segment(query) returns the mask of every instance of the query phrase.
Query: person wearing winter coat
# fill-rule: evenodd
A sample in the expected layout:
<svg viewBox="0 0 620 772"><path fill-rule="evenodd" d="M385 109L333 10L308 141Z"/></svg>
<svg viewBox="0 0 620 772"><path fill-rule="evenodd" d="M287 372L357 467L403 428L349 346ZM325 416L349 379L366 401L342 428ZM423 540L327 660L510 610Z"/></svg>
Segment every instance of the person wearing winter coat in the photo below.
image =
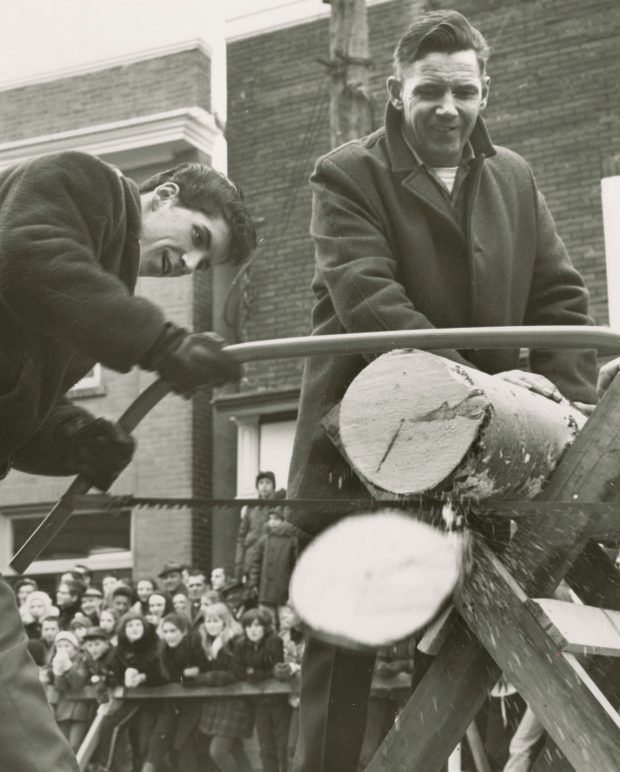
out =
<svg viewBox="0 0 620 772"><path fill-rule="evenodd" d="M97 702L101 704L109 701L110 697L109 690L114 682L114 671L115 651L106 632L101 627L91 627L84 633L83 648L86 654L85 659L85 664L88 676L88 684L94 688Z"/></svg>
<svg viewBox="0 0 620 772"><path fill-rule="evenodd" d="M235 696L219 696L203 699L198 728L202 736L208 738L208 753L219 772L251 772L252 767L245 751L243 741L251 736L254 725L254 708L251 699ZM186 686L197 685L219 687L234 683L239 677L234 668L232 645L235 639L241 635L241 627L234 618L230 609L225 603L217 602L203 608L203 620L197 630L206 659L202 669L186 673L183 681Z"/></svg>
<svg viewBox="0 0 620 772"><path fill-rule="evenodd" d="M246 582L251 569L255 549L259 539L263 535L270 507L258 504L251 506L242 507L236 545L235 560L235 576L239 581ZM276 491L276 481L274 473L270 471L260 471L256 477L255 485L258 499L267 502L271 499L283 499L286 493L282 490Z"/></svg>
<svg viewBox="0 0 620 772"><path fill-rule="evenodd" d="M169 737L166 733L154 735L153 731L157 718L157 706L150 700L123 703L117 711L106 716L102 723L99 742L92 761L109 768L112 764L119 732L128 728L133 757L134 768L143 772L154 772L168 749ZM123 686L129 689L140 686L158 686L164 683L160 667L160 641L154 627L138 613L130 611L118 621L118 642L112 659L110 680L112 686Z"/></svg>
<svg viewBox="0 0 620 772"><path fill-rule="evenodd" d="M198 726L203 698L184 697L180 699L169 699L159 702L159 712L158 721L153 732L165 731L170 739L170 754L173 768L189 772L200 772L205 768L202 759L204 749L199 737ZM186 685L187 677L193 684L192 677L204 669L206 658L198 633L191 628L191 623L187 615L176 612L164 616L161 625L160 670L164 682Z"/></svg>
<svg viewBox="0 0 620 772"><path fill-rule="evenodd" d="M0 480L13 468L36 475L84 475L93 486L105 491L133 456L135 441L115 423L94 416L65 395L98 362L118 372L127 372L135 365L158 374L178 393L187 396L200 386L221 384L238 379L241 369L222 349L222 341L211 335L194 335L168 321L159 306L133 295L138 275L176 276L228 260L240 261L248 257L256 242L255 230L237 187L221 174L201 164L182 164L149 179L139 187L110 165L91 155L75 151L38 156L0 171ZM17 772L39 772L44 758L46 772L66 772L78 770L70 749L54 723L31 660L11 590L0 576L0 767ZM29 726L20 726L19 715L29 715Z"/></svg>
<svg viewBox="0 0 620 772"><path fill-rule="evenodd" d="M78 750L87 732L95 711L94 701L83 699L83 689L90 682L84 654L80 649L79 643L75 635L69 631L60 631L55 638L55 652L49 667L50 682L58 694L54 712L58 725L74 751Z"/></svg>
<svg viewBox="0 0 620 772"><path fill-rule="evenodd" d="M290 533L290 524L283 522L283 512L279 509L270 509L268 513L268 518L264 528L264 534L259 539L254 550L248 581L248 589L255 592L259 604L268 608L277 620L279 608L287 603L289 596L289 586L291 577L298 555L297 538Z"/></svg>
<svg viewBox="0 0 620 772"><path fill-rule="evenodd" d="M19 609L20 615L24 628L29 639L40 639L43 620L50 616L58 616L58 609L52 604L52 600L48 594L42 591L36 590L27 595Z"/></svg>
<svg viewBox="0 0 620 772"><path fill-rule="evenodd" d="M273 614L267 608L254 608L245 612L240 620L244 635L233 643L233 664L237 677L250 683L257 683L275 677L275 667L284 661L283 642L274 630ZM287 743L291 711L286 694L269 694L254 698L256 713L256 727L260 750L263 772L287 772Z"/></svg>
<svg viewBox="0 0 620 772"><path fill-rule="evenodd" d="M310 230L315 248L313 335L458 327L550 325L591 325L587 291L580 273L573 267L528 163L515 152L492 143L482 116L489 97L488 47L481 33L457 11L441 10L418 15L399 40L394 53L394 74L387 79L388 97L384 125L370 135L348 142L317 160L311 179L313 198ZM354 772L358 764L375 657L353 655L309 636L305 652L300 707L301 732L293 772ZM351 382L373 356L319 356L306 359L288 485L289 496L294 499L368 499L370 495L323 429L322 419L340 402ZM529 355L530 372L519 369L519 348L505 349L443 349L435 353L557 400L563 396L580 404L586 413L595 402L596 359L594 350L533 349ZM311 538L338 519L333 508L319 504L291 509L291 521ZM339 705L338 720L333 720L332 704Z"/></svg>

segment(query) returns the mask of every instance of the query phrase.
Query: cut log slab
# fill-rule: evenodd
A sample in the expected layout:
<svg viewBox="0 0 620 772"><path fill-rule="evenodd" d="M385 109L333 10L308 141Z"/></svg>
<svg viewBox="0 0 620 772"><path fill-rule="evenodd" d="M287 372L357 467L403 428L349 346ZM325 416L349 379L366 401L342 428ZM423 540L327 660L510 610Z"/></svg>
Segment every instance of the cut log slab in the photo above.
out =
<svg viewBox="0 0 620 772"><path fill-rule="evenodd" d="M342 449L356 472L371 490L375 488L400 496L442 491L461 497L492 499L510 498L527 499L535 497L542 489L566 448L570 446L587 419L566 400L558 403L511 383L428 352L409 350L392 352L378 358L363 370L350 385L340 405L339 430Z"/></svg>

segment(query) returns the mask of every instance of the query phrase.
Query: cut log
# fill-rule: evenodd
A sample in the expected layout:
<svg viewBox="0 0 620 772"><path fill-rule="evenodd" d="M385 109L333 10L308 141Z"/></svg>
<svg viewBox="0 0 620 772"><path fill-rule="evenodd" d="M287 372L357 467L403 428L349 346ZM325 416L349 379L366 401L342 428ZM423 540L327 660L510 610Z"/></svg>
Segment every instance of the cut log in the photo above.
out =
<svg viewBox="0 0 620 772"><path fill-rule="evenodd" d="M360 478L373 493L377 490L400 496L442 491L455 496L479 499L531 499L539 493L564 452L585 422L585 417L566 400L558 403L519 386L427 352L412 350L391 352L378 358L363 370L350 385L340 405L339 418L339 440L343 452Z"/></svg>
<svg viewBox="0 0 620 772"><path fill-rule="evenodd" d="M424 626L440 612L449 599L462 573L462 562L467 559L467 537L461 533L447 533L396 511L385 510L379 514L363 514L346 518L320 534L303 552L295 568L290 587L291 600L301 618L318 636L331 643L350 648L379 647L405 638Z"/></svg>

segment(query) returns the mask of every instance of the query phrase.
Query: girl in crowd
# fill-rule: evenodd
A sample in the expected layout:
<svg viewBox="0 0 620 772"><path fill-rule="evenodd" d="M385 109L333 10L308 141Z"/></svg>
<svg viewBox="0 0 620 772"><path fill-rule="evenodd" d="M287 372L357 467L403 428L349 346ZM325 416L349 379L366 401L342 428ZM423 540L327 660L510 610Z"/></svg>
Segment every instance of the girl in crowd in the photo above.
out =
<svg viewBox="0 0 620 772"><path fill-rule="evenodd" d="M259 607L247 610L240 619L245 635L233 643L234 668L238 678L251 682L261 681L274 677L274 668L277 663L283 662L283 641L274 631L274 623L272 615L268 609ZM271 694L255 698L256 726L263 772L287 772L287 743L290 719L290 708L286 694Z"/></svg>
<svg viewBox="0 0 620 772"><path fill-rule="evenodd" d="M148 614L148 599L150 595L156 591L157 587L155 580L149 577L144 577L137 580L135 587L136 595L138 599L132 608L133 611L137 611L141 613L145 616Z"/></svg>
<svg viewBox="0 0 620 772"><path fill-rule="evenodd" d="M189 618L184 614L175 613L164 616L161 627L162 646L160 650L160 665L163 679L167 682L186 683L186 677L191 683L205 666L206 659L198 634L191 629ZM201 758L205 752L198 730L202 702L202 698L185 698L167 701L161 712L158 720L165 728L171 738L172 759L174 768L188 772L202 772L204 764Z"/></svg>
<svg viewBox="0 0 620 772"><path fill-rule="evenodd" d="M51 597L47 593L36 590L26 596L22 605L19 610L22 621L29 639L40 639L41 635L42 621L49 616L58 615L58 609L53 606Z"/></svg>
<svg viewBox="0 0 620 772"><path fill-rule="evenodd" d="M218 696L203 701L199 724L199 731L210 738L209 752L219 772L251 772L252 768L244 749L243 738L250 737L253 729L253 706L249 698ZM241 632L240 626L234 619L230 610L224 603L219 602L203 607L204 618L198 630L205 657L204 672L194 672L184 678L187 684L194 683L209 686L225 686L237 680L233 667L232 642Z"/></svg>
<svg viewBox="0 0 620 772"><path fill-rule="evenodd" d="M93 760L111 768L118 732L128 726L134 761L133 768L142 772L156 772L168 748L169 737L164 733L154 733L158 715L157 700L125 701L118 711L105 717L102 726L99 744ZM128 688L143 686L156 686L163 683L159 661L159 648L160 642L154 627L139 614L131 610L121 618L118 624L118 640L112 664L112 685L123 685Z"/></svg>
<svg viewBox="0 0 620 772"><path fill-rule="evenodd" d="M109 636L110 642L114 646L117 644L118 638L116 631L118 620L118 615L113 609L108 608L101 609L99 625L104 632Z"/></svg>
<svg viewBox="0 0 620 772"><path fill-rule="evenodd" d="M155 628L158 635L161 637L161 623L164 617L174 611L170 597L166 593L159 591L155 591L148 596L147 603L147 613L145 617Z"/></svg>
<svg viewBox="0 0 620 772"><path fill-rule="evenodd" d="M94 701L78 699L89 679L84 656L80 650L76 636L71 631L60 631L55 638L55 652L50 665L50 682L55 688L58 695L55 710L57 723L74 751L78 750L87 732L94 713Z"/></svg>

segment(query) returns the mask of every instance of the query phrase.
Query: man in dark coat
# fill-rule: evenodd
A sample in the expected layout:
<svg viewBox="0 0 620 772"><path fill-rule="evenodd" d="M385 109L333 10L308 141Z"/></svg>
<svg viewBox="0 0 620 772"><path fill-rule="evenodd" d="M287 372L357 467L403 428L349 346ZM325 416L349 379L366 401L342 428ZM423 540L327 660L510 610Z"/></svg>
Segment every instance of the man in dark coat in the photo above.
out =
<svg viewBox="0 0 620 772"><path fill-rule="evenodd" d="M316 299L312 316L314 335L407 329L548 324L590 324L587 290L571 263L528 164L517 153L493 145L480 114L488 101L487 46L482 35L455 11L439 11L421 16L399 41L394 57L395 73L387 81L389 98L383 127L368 136L348 143L319 159L312 176L313 204L311 231L315 243L316 271L312 286ZM348 653L309 638L302 670L301 733L293 772L352 772L356 767L364 726L374 657ZM299 416L288 485L291 498L360 498L369 496L322 429L321 420L342 398L350 382L369 360L359 356L311 357L305 364ZM437 353L557 399L560 395L591 406L595 401L595 352L539 350L530 352L530 372L519 371L519 350L444 350ZM319 507L292 510L293 522L312 536L334 521L334 513Z"/></svg>
<svg viewBox="0 0 620 772"><path fill-rule="evenodd" d="M98 362L118 372L127 372L135 365L156 372L184 397L203 385L219 385L239 377L238 365L222 351L218 339L195 335L167 321L161 309L148 300L132 296L138 275L175 277L226 260L243 261L255 245L255 230L233 182L202 164L183 164L149 179L139 188L114 168L91 155L69 152L40 157L0 172L0 478L12 467L36 474L57 475L82 474L104 491L131 459L134 441L114 423L96 418L64 397L67 391ZM74 757L56 727L31 660L12 592L0 577L0 768L18 772L66 772L78 769Z"/></svg>

